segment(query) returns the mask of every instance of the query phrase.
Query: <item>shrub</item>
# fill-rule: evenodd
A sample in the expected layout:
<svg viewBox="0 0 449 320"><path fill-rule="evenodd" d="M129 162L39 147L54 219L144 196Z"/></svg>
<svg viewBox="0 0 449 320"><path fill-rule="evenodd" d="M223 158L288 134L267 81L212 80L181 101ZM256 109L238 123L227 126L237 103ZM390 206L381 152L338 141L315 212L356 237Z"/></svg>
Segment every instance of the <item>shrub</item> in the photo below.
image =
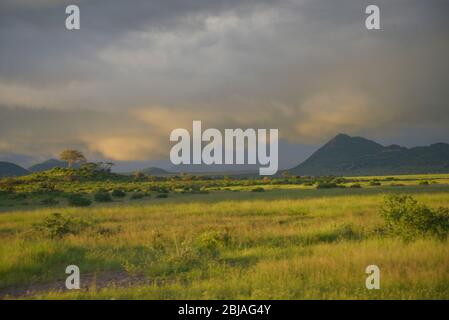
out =
<svg viewBox="0 0 449 320"><path fill-rule="evenodd" d="M78 234L83 228L88 226L89 224L87 221L64 216L59 213L52 213L51 215L45 218L43 222L34 225L35 230L43 233L47 236L51 238L60 238L66 235L71 234Z"/></svg>
<svg viewBox="0 0 449 320"><path fill-rule="evenodd" d="M169 189L167 187L161 186L153 186L149 188L149 191L154 191L160 193L169 193Z"/></svg>
<svg viewBox="0 0 449 320"><path fill-rule="evenodd" d="M423 180L424 181L420 181L419 184L420 185L425 185L425 186L429 185L429 181Z"/></svg>
<svg viewBox="0 0 449 320"><path fill-rule="evenodd" d="M335 177L334 182L338 184L346 183L348 181L344 178L336 178Z"/></svg>
<svg viewBox="0 0 449 320"><path fill-rule="evenodd" d="M49 181L39 182L39 187L38 192L42 193L46 193L53 192L56 190L56 184Z"/></svg>
<svg viewBox="0 0 449 320"><path fill-rule="evenodd" d="M355 184L351 184L350 187L351 188L362 188L360 184L356 183Z"/></svg>
<svg viewBox="0 0 449 320"><path fill-rule="evenodd" d="M110 202L112 201L112 197L111 196L108 192L104 191L99 191L94 194L94 198L96 202Z"/></svg>
<svg viewBox="0 0 449 320"><path fill-rule="evenodd" d="M20 185L22 182L19 180L12 178L5 178L0 181L0 189L2 189L2 190L10 193L15 191L16 186Z"/></svg>
<svg viewBox="0 0 449 320"><path fill-rule="evenodd" d="M333 182L319 182L316 187L318 189L323 189L336 188L339 186L335 183Z"/></svg>
<svg viewBox="0 0 449 320"><path fill-rule="evenodd" d="M262 187L257 187L255 188L254 188L250 191L253 192L263 192L266 190Z"/></svg>
<svg viewBox="0 0 449 320"><path fill-rule="evenodd" d="M90 206L92 202L90 199L86 198L79 194L71 194L68 198L68 204L69 206L78 207L83 207Z"/></svg>
<svg viewBox="0 0 449 320"><path fill-rule="evenodd" d="M449 231L449 208L444 208L432 209L418 202L410 196L404 195L393 195L386 199L381 211L381 214L385 220L387 232L401 237L406 240L410 240L418 237L433 236L441 239L445 239Z"/></svg>
<svg viewBox="0 0 449 320"><path fill-rule="evenodd" d="M116 189L112 191L112 197L121 198L125 197L126 195L126 194L123 190L117 189Z"/></svg>
<svg viewBox="0 0 449 320"><path fill-rule="evenodd" d="M220 233L213 231L208 231L203 233L202 233L195 239L194 244L195 248L201 254L212 256L218 256L220 247L223 243L222 237Z"/></svg>

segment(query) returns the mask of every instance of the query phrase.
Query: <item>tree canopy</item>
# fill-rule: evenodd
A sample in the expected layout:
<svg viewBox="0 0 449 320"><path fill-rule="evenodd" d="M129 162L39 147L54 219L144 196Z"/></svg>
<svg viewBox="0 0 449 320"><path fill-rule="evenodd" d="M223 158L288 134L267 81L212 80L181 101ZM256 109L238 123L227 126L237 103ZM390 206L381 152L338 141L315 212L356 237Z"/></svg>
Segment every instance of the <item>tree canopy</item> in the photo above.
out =
<svg viewBox="0 0 449 320"><path fill-rule="evenodd" d="M60 159L68 162L68 165L70 169L74 163L79 162L86 162L86 158L80 151L68 149L63 151L62 151L60 155Z"/></svg>

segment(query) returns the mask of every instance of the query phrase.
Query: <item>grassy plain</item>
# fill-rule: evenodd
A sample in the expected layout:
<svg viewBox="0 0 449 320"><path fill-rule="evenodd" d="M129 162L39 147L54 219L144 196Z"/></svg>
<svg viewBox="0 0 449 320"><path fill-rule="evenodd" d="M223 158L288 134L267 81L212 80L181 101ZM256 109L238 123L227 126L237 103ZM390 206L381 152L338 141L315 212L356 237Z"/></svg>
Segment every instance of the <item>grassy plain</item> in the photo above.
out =
<svg viewBox="0 0 449 320"><path fill-rule="evenodd" d="M229 186L218 186L214 183L202 186L203 193L169 191L168 198L158 198L151 192L141 199L131 200L129 192L140 185L137 181L129 190L126 197L106 203L97 203L85 208L68 207L62 195L58 204L50 206L38 202L44 196L32 193L25 197L4 195L0 199L0 298L74 299L348 299L449 299L449 241L425 238L407 242L383 233L383 221L379 212L385 196L392 193L411 194L416 200L433 208L449 206L449 175L389 177L358 177L341 183L347 187L316 189L314 185L289 183L273 184L262 181L256 184L264 190L254 193L254 183L236 183ZM84 223L78 232L54 238L44 234L35 227L55 212ZM82 289L69 291L64 289L66 265L80 266ZM381 290L367 290L365 286L365 268L373 263L381 269ZM125 182L108 182L111 188L126 187ZM87 191L92 186L78 182ZM356 183L361 186L349 188Z"/></svg>

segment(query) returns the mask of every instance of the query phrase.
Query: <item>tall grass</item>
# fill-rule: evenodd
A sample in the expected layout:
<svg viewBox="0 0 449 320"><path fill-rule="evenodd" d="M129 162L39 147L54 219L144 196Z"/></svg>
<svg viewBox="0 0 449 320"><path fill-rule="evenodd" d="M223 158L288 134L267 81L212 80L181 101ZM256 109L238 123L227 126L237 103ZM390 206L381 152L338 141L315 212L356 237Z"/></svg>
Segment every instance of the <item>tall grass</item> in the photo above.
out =
<svg viewBox="0 0 449 320"><path fill-rule="evenodd" d="M221 299L301 299L318 298L397 299L449 299L449 248L447 240L423 239L407 242L383 235L379 230L383 223L379 212L385 193L394 192L384 188L382 193L369 189L351 190L308 190L286 189L281 192L243 193L216 192L209 195L191 195L177 198L145 201L132 204L108 204L87 208L74 208L64 207L0 213L0 292L33 284L38 289L40 283L62 282L65 278L65 265L76 264L81 268L81 276L94 273L99 275L120 271L150 281L145 284L136 283L131 286L113 286L73 292L47 290L33 293L36 298L76 298ZM89 220L89 227L78 233L52 239L32 227L56 211L65 216ZM416 192L415 198L431 207L449 205L449 195L447 188L438 187ZM381 290L367 290L365 286L365 267L371 264L379 265L381 272Z"/></svg>

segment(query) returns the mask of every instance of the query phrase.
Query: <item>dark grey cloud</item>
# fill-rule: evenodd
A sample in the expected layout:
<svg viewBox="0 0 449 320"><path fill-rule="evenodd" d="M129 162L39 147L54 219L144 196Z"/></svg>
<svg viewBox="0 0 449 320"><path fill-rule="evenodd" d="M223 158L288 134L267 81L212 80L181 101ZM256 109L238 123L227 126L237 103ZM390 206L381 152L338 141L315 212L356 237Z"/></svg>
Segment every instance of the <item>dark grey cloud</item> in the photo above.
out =
<svg viewBox="0 0 449 320"><path fill-rule="evenodd" d="M45 0L25 0L19 1L8 0L0 2L0 43L2 43L0 54L0 74L5 78L42 85L48 81L53 84L68 81L89 79L89 73L94 73L101 76L109 66L103 65L95 56L96 49L107 46L131 32L150 31L158 32L179 28L186 30L202 28L202 18L211 15L217 15L227 12L242 14L251 9L263 7L265 1L249 0L220 0L216 1L198 0L173 0L169 1L159 0L155 1L139 0L126 1L118 0L99 0L95 1L83 0L74 1L68 0L59 1ZM81 9L82 29L76 32L68 32L65 28L65 7L71 4L77 4ZM276 1L266 1L271 3L276 3Z"/></svg>
<svg viewBox="0 0 449 320"><path fill-rule="evenodd" d="M447 84L449 80L448 1L436 0L358 1L290 0L268 1L247 0L105 1L20 1L4 0L0 2L0 77L0 148L7 149L10 144L22 150L56 150L64 144L73 144L97 155L122 159L119 152L128 137L135 147L126 149L129 156L139 160L163 155L167 147L169 129L188 125L190 121L199 118L216 127L264 127L279 128L282 137L293 143L319 144L339 132L369 136L384 142L408 144L447 141L449 114ZM81 31L69 32L64 29L64 7L74 2L81 7ZM364 26L364 8L373 2L381 7L381 31L367 31Z"/></svg>

